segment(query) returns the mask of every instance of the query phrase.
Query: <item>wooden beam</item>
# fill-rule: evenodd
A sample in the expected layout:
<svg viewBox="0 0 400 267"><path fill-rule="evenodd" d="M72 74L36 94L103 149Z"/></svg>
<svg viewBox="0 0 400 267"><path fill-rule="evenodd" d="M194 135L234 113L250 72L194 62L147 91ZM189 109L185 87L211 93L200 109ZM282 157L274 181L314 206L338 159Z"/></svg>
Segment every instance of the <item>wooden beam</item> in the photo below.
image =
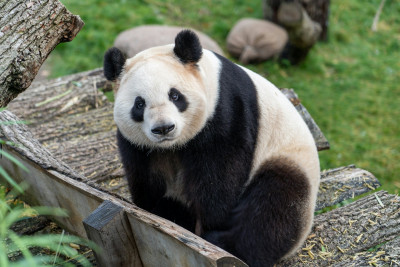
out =
<svg viewBox="0 0 400 267"><path fill-rule="evenodd" d="M247 265L239 259L230 254L218 247L213 245L183 228L169 221L152 214L148 213L144 216L136 210L127 210L127 216L133 231L144 267L145 266L161 266L165 267L186 266L227 266L246 267Z"/></svg>
<svg viewBox="0 0 400 267"><path fill-rule="evenodd" d="M143 267L130 226L124 211L124 207L108 200L106 200L93 212L83 222L88 238L96 243L101 247L101 251L98 253L95 252L96 262L99 266L124 266Z"/></svg>
<svg viewBox="0 0 400 267"><path fill-rule="evenodd" d="M309 128L312 134L317 147L318 151L329 149L330 146L328 141L320 129L307 110L301 103L300 99L299 99L297 94L295 93L293 89L282 88L281 90L284 95L290 100L304 120Z"/></svg>

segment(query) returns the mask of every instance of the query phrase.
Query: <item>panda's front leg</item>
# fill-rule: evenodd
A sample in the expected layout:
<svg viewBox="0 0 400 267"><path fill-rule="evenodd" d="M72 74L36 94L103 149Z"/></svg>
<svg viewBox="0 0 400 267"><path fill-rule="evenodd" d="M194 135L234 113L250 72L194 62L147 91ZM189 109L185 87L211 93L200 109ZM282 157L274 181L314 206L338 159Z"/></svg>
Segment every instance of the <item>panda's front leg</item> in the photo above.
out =
<svg viewBox="0 0 400 267"><path fill-rule="evenodd" d="M137 146L128 141L118 129L117 136L118 146L125 173L127 179L133 202L139 207L149 211L153 209L165 193L166 189L165 183L161 177L155 175L151 175L150 167L149 151L143 148Z"/></svg>
<svg viewBox="0 0 400 267"><path fill-rule="evenodd" d="M243 180L247 173L240 164L234 160L235 156L230 157L208 154L197 154L196 158L190 157L184 157L183 162L185 166L185 179L184 192L189 203L190 208L196 219L195 233L200 236L206 232L211 230L224 228L224 224L233 207L237 204L242 188Z"/></svg>

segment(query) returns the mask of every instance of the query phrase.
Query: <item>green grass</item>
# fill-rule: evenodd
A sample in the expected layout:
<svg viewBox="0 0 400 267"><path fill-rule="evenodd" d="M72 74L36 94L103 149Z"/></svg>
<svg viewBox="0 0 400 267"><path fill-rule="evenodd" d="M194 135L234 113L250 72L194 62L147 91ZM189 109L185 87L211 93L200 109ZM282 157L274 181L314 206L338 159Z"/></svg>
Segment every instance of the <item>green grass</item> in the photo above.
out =
<svg viewBox="0 0 400 267"><path fill-rule="evenodd" d="M48 266L74 266L69 259L79 262L80 266L92 266L89 260L79 253L74 248L70 247L70 243L86 245L97 251L98 247L94 242L77 237L68 235L64 237L64 232L60 235L52 234L20 235L13 230L12 226L16 223L23 220L40 215L62 216L64 217L68 216L66 211L58 208L46 207L30 207L17 198L28 188L27 183L17 184L1 165L0 167L0 266L5 267L10 267L29 266L33 267ZM0 149L0 156L6 158L24 171L28 173L28 169L16 158L12 155ZM15 144L0 139L0 145L6 144L11 146ZM46 254L46 253L52 251L56 255ZM8 122L0 122L0 124L4 124ZM36 248L36 252L32 252Z"/></svg>
<svg viewBox="0 0 400 267"><path fill-rule="evenodd" d="M331 2L329 42L317 44L310 53L306 61L298 66L282 66L275 62L247 66L266 77L279 87L294 88L305 105L330 142L331 150L320 152L321 169L337 167L353 163L374 173L382 183L384 189L397 194L400 189L400 180L398 176L400 169L399 107L400 91L400 15L400 1L387 0L382 12L377 33L370 30L373 18L381 0L336 0ZM85 0L61 0L74 13L80 15L86 24L72 43L59 45L55 50L50 61L54 77L100 67L105 49L112 46L115 36L121 31L138 25L156 23L192 27L207 33L225 49L225 39L230 29L236 21L243 17L262 18L261 0L225 1L183 1L139 0L133 1L123 0L117 1Z"/></svg>

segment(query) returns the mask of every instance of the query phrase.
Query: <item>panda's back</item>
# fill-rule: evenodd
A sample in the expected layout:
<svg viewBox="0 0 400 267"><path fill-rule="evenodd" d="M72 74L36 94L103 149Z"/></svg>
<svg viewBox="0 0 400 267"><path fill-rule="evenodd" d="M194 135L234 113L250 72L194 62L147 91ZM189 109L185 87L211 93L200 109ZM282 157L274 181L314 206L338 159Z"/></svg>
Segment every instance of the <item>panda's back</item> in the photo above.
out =
<svg viewBox="0 0 400 267"><path fill-rule="evenodd" d="M257 101L259 108L258 138L254 153L254 158L251 176L253 176L263 163L267 160L279 158L287 159L300 166L310 179L312 184L315 189L319 183L320 172L319 167L319 161L317 151L313 137L308 127L293 105L281 91L270 82L261 76L247 69L242 67L252 80L255 86L257 93Z"/></svg>

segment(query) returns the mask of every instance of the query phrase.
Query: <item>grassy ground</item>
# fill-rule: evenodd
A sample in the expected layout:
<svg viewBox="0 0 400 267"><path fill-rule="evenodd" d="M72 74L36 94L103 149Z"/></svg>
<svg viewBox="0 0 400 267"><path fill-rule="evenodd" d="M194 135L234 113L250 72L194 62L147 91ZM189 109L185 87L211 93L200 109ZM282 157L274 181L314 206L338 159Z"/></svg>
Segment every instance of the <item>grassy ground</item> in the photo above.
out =
<svg viewBox="0 0 400 267"><path fill-rule="evenodd" d="M284 67L273 61L247 67L265 76L279 87L294 88L330 142L331 150L320 152L321 169L337 167L353 163L372 172L379 178L385 189L393 193L400 192L400 139L399 135L400 63L400 2L393 0L386 1L378 27L378 33L370 30L373 18L381 0L331 0L329 43L320 43L313 49L304 63L299 66ZM179 25L196 28L210 35L224 48L225 39L232 25L242 17L262 18L261 0L180 1L144 0L129 1L125 0L113 1L97 0L60 0L74 13L80 15L86 24L81 32L72 43L59 45L53 53L50 61L54 77L102 66L103 52L111 46L116 35L122 30L144 24L162 24Z"/></svg>

